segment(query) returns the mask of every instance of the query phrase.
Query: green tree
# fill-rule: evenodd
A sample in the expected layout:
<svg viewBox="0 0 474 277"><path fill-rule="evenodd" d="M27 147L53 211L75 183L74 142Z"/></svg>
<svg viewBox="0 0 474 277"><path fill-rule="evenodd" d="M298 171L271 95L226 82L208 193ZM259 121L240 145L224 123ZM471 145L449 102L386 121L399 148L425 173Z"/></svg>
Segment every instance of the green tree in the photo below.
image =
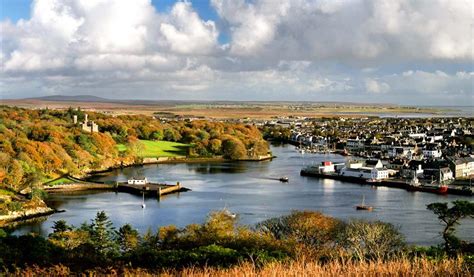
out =
<svg viewBox="0 0 474 277"><path fill-rule="evenodd" d="M118 232L118 242L120 246L121 251L126 253L132 251L138 247L140 240L140 238L137 230L133 229L133 228L130 224L126 224L121 227Z"/></svg>
<svg viewBox="0 0 474 277"><path fill-rule="evenodd" d="M55 221L53 224L53 234L55 233L59 233L69 231L73 230L72 229L72 227L68 225L66 221L64 220L58 220L60 221Z"/></svg>
<svg viewBox="0 0 474 277"><path fill-rule="evenodd" d="M427 209L431 211L436 215L441 222L445 224L442 234L444 242L444 246L445 250L448 254L454 254L460 250L462 242L455 236L456 227L461 219L466 218L474 218L474 202L471 202L463 200L458 200L453 202L453 206L448 208L448 203L440 203L438 202L427 205Z"/></svg>
<svg viewBox="0 0 474 277"><path fill-rule="evenodd" d="M114 227L112 223L104 211L97 212L97 214L91 225L91 230L90 228L91 236L91 242L95 250L99 257L107 260L114 257L118 255L119 249L119 245L116 243L117 239L117 234Z"/></svg>

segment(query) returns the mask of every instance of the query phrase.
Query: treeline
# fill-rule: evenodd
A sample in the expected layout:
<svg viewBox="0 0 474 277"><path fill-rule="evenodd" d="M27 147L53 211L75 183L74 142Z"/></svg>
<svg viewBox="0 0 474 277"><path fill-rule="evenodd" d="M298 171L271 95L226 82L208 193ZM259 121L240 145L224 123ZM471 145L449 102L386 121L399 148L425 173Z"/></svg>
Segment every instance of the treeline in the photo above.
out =
<svg viewBox="0 0 474 277"><path fill-rule="evenodd" d="M89 120L96 122L99 126L100 133L88 133L81 130L79 124L73 124L73 115L78 116L78 121L83 122L85 115L83 111L71 108L65 111L44 109L32 110L13 107L0 106L0 181L1 187L17 191L63 174L78 174L91 170L102 169L125 162L129 162L139 158L136 150L140 140L160 140L180 142L190 144L188 156L207 156L222 155L226 158L233 159L240 159L250 156L264 155L268 153L268 147L257 128L248 125L201 121L178 121L165 123L148 116L120 116L114 117L98 113L88 112ZM118 143L127 144L127 151L120 152L116 149Z"/></svg>
<svg viewBox="0 0 474 277"><path fill-rule="evenodd" d="M38 266L42 268L63 265L74 272L83 272L92 268L113 268L114 270L140 268L152 270L191 268L207 266L216 267L229 267L244 263L251 263L257 268L275 262L305 261L305 263L332 263L342 261L349 263L363 263L374 261L381 263L388 263L402 259L414 260L428 256L432 260L445 260L451 257L463 257L464 265L460 266L467 272L472 271L474 249L468 244L454 248L451 241L446 241L444 245L426 248L407 246L404 238L393 225L378 221L372 222L360 220L353 220L346 222L311 211L294 211L289 215L264 221L252 228L237 225L237 220L229 211L212 212L204 224L192 224L182 228L171 226L162 227L156 232L149 231L141 235L128 223L116 230L104 212L98 212L95 219L78 227L69 226L64 220L54 222L53 231L47 238L31 235L16 237L0 232L0 268L10 271L18 267ZM457 201L451 209L465 208L474 204L464 201ZM441 207L444 203L435 203L434 206Z"/></svg>

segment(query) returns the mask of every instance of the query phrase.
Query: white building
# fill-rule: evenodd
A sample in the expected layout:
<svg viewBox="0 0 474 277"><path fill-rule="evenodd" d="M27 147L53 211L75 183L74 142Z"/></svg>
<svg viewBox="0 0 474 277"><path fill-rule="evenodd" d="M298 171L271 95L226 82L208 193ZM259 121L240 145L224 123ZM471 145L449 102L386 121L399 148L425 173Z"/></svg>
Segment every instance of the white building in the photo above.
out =
<svg viewBox="0 0 474 277"><path fill-rule="evenodd" d="M322 161L322 166L319 166L319 172L322 173L331 173L335 172L335 168L333 163L329 161L324 161L323 163Z"/></svg>
<svg viewBox="0 0 474 277"><path fill-rule="evenodd" d="M361 140L358 138L354 139L348 139L346 143L346 148L350 150L363 150L364 148L364 140Z"/></svg>
<svg viewBox="0 0 474 277"><path fill-rule="evenodd" d="M423 151L422 149L423 156L426 158L439 158L443 155L442 154L441 150L437 149L424 149Z"/></svg>
<svg viewBox="0 0 474 277"><path fill-rule="evenodd" d="M144 185L148 183L148 181L146 177L142 179L138 179L134 178L128 180L128 184L133 185Z"/></svg>
<svg viewBox="0 0 474 277"><path fill-rule="evenodd" d="M389 171L384 169L372 168L365 167L357 168L350 168L344 167L341 171L340 175L365 179L381 180L389 177Z"/></svg>

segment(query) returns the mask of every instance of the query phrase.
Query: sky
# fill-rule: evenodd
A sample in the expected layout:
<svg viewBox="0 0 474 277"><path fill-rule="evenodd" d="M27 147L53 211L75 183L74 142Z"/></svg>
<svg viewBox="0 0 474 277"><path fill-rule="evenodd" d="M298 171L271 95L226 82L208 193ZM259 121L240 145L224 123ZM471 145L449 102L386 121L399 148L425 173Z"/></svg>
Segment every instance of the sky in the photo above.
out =
<svg viewBox="0 0 474 277"><path fill-rule="evenodd" d="M474 29L474 4L469 0L204 0L185 1L164 0L0 0L0 99L35 97L51 95L76 95L85 94L118 99L309 101L333 101L414 105L474 105Z"/></svg>

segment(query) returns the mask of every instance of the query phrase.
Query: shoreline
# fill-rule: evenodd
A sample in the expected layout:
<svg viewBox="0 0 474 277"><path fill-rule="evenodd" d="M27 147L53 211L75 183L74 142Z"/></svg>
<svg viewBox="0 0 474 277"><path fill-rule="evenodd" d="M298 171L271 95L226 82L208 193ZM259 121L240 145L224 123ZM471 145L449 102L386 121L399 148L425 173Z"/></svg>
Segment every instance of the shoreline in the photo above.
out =
<svg viewBox="0 0 474 277"><path fill-rule="evenodd" d="M300 170L300 176L311 177L323 179L331 179L353 184L359 185L382 186L386 187L402 189L413 192L414 191L418 191L427 193L444 194L448 194L465 196L469 197L473 196L472 191L467 191L460 189L449 187L445 193L434 190L423 190L423 188L417 187L413 187L408 184L404 181L395 179L383 180L378 181L380 182L370 183L365 179L357 177L337 175L333 174L328 174L312 172L304 169Z"/></svg>
<svg viewBox="0 0 474 277"><path fill-rule="evenodd" d="M84 173L84 178L89 178L93 175L111 172L111 171L119 169L137 166L151 165L156 164L177 164L200 163L209 163L232 162L249 162L247 161L255 162L259 162L264 161L271 160L278 157L271 154L263 156L256 158L250 158L234 160L230 159L226 159L222 157L202 157L190 158L186 157L184 158L170 157L148 158L144 158L142 162L127 164L123 164L112 166L108 168L99 170L95 170ZM79 179L78 177L73 176L71 177Z"/></svg>
<svg viewBox="0 0 474 277"><path fill-rule="evenodd" d="M38 207L40 208L29 209L21 211L15 212L9 215L0 216L0 228L6 227L10 227L13 225L20 224L39 217L48 216L59 212L63 212L65 211L58 210L48 207Z"/></svg>
<svg viewBox="0 0 474 277"><path fill-rule="evenodd" d="M211 163L252 161L257 162L270 160L277 157L271 154L270 154L253 159L249 159L231 160L220 157L200 158L188 158L160 157L163 159L154 158L157 160L147 161L149 162L143 161L139 163L134 163L126 165L112 166L102 170L91 171L84 173L83 178L79 178L75 176L65 175L77 182L66 184L61 184L48 187L47 183L43 184L43 188L46 192L51 194L94 190L113 191L119 189L113 184L100 183L88 181L93 175L101 174L111 172L115 170L128 167L149 165L152 164L169 164L192 163ZM4 220L0 215L0 228L14 224L20 224L29 220L53 214L57 212L61 212L46 206L45 207L20 211L14 216L5 216ZM183 192L190 189L183 188L175 192Z"/></svg>

